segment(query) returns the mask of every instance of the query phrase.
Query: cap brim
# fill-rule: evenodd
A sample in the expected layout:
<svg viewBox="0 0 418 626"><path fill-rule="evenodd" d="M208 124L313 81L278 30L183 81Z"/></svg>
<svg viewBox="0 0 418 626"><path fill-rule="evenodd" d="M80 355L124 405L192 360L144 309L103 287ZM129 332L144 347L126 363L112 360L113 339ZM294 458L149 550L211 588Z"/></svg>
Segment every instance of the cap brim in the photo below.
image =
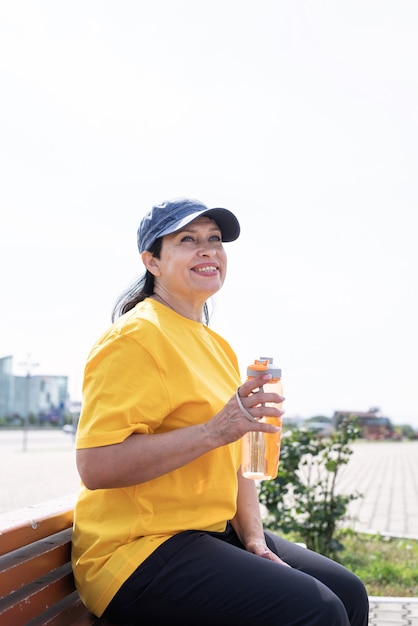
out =
<svg viewBox="0 0 418 626"><path fill-rule="evenodd" d="M178 221L171 224L167 229L162 232L159 236L164 236L176 232L201 216L206 215L215 220L221 231L222 237L222 241L229 242L236 240L240 234L240 226L238 220L232 212L223 208L213 208L192 213Z"/></svg>

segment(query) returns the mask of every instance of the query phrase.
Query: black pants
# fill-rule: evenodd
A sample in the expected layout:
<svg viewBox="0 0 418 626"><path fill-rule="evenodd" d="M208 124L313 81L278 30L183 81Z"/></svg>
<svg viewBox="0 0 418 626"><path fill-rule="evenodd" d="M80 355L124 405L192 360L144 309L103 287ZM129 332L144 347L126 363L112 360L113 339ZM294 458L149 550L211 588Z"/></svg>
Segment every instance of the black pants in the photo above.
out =
<svg viewBox="0 0 418 626"><path fill-rule="evenodd" d="M187 531L174 536L157 549L132 575L123 585L107 608L104 614L109 620L117 624L156 626L167 623L241 626L366 626L368 622L368 600L365 588L358 578L342 566L327 558L266 532L268 547L293 567L288 568L250 553L244 549L231 526L224 533L207 533L199 531Z"/></svg>

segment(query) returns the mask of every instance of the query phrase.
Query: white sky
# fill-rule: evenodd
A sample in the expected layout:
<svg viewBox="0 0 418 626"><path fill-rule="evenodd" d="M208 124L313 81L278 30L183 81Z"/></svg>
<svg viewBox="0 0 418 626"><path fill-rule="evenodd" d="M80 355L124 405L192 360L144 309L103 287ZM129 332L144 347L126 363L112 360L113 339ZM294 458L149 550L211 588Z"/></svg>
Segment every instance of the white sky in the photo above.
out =
<svg viewBox="0 0 418 626"><path fill-rule="evenodd" d="M84 363L92 343L108 325L115 296L143 269L136 248L136 229L143 214L154 204L178 195L194 196L210 206L224 206L235 212L243 226L240 241L228 245L229 275L217 299L211 326L226 337L237 352L243 371L256 356L272 355L283 371L287 416L333 415L334 410L366 410L375 405L395 422L418 426L417 244L418 166L418 3L414 0L225 0L78 0L42 1L2 0L0 7L0 263L1 271L0 356L13 355L16 363L28 359L39 364L32 372L69 375L72 399L79 400Z"/></svg>

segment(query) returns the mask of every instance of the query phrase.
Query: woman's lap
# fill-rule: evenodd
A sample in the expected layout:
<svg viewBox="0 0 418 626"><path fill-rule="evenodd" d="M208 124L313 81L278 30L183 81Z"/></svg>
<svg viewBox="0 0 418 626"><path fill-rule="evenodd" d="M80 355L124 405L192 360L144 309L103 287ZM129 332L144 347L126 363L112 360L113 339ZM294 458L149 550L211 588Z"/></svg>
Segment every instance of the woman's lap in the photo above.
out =
<svg viewBox="0 0 418 626"><path fill-rule="evenodd" d="M190 531L177 535L166 542L141 565L116 595L105 614L116 623L116 615L120 615L120 623L164 623L164 620L178 621L184 624L265 625L274 624L288 626L366 626L367 620L364 616L366 610L362 584L342 567L323 557L268 533L268 545L293 567L289 568L254 555L243 549L231 527L228 532L219 534ZM342 598L342 602L332 589Z"/></svg>

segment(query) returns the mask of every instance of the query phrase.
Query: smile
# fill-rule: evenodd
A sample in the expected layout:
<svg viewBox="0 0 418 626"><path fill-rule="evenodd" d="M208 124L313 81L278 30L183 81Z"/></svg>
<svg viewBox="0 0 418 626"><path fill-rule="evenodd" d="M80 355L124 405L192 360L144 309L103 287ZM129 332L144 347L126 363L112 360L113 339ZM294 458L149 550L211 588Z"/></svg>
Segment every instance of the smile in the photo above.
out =
<svg viewBox="0 0 418 626"><path fill-rule="evenodd" d="M203 266L194 268L194 271L201 273L210 272L215 272L219 269L215 266L213 265L206 265L208 266Z"/></svg>

